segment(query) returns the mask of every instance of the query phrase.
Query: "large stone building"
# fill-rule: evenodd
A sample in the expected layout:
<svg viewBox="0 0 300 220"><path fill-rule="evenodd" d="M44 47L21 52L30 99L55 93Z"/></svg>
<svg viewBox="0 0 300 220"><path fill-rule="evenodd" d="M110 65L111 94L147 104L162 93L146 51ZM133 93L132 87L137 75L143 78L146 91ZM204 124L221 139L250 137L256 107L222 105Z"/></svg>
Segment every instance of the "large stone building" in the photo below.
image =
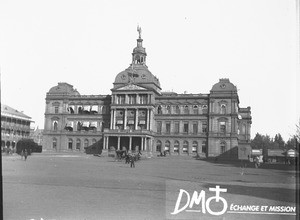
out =
<svg viewBox="0 0 300 220"><path fill-rule="evenodd" d="M17 143L20 139L25 138L30 138L30 135L32 131L31 124L33 122L30 117L24 114L24 113L13 108L3 104L1 104L1 149L7 148L10 149L14 150Z"/></svg>
<svg viewBox="0 0 300 220"><path fill-rule="evenodd" d="M46 96L46 105L43 149L70 150L81 150L97 141L102 141L104 153L113 146L117 149L140 150L149 154L154 154L165 150L172 154L190 155L197 154L204 157L226 156L236 157L237 153L233 150L240 146L250 144L251 113L250 107L244 108L239 107L239 99L236 87L227 79L220 79L207 94L178 94L174 92L162 92L159 80L149 70L146 64L146 51L142 44L143 40L139 30L139 38L132 54L132 63L128 68L116 75L110 95L82 95L68 83L60 83L50 89Z"/></svg>

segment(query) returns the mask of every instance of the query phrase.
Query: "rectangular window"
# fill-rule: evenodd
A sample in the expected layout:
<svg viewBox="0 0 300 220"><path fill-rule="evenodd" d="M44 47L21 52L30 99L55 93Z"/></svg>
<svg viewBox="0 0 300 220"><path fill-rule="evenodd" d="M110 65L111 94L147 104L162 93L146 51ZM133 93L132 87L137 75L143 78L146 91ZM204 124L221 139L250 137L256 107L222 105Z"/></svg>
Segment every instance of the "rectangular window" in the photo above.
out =
<svg viewBox="0 0 300 220"><path fill-rule="evenodd" d="M128 95L129 100L129 104L136 104L136 95Z"/></svg>
<svg viewBox="0 0 300 220"><path fill-rule="evenodd" d="M193 134L197 134L198 132L198 124L199 123L195 122L193 124Z"/></svg>
<svg viewBox="0 0 300 220"><path fill-rule="evenodd" d="M55 112L56 114L59 113L59 107L57 106L53 107L55 108Z"/></svg>
<svg viewBox="0 0 300 220"><path fill-rule="evenodd" d="M140 104L148 104L148 95L146 94L141 94L140 97Z"/></svg>
<svg viewBox="0 0 300 220"><path fill-rule="evenodd" d="M202 123L202 132L205 133L207 132L207 122L205 121L203 122Z"/></svg>
<svg viewBox="0 0 300 220"><path fill-rule="evenodd" d="M166 122L166 133L169 134L170 134L170 122Z"/></svg>
<svg viewBox="0 0 300 220"><path fill-rule="evenodd" d="M117 104L125 104L125 95L118 95L117 98Z"/></svg>
<svg viewBox="0 0 300 220"><path fill-rule="evenodd" d="M161 122L157 122L157 133L161 134L162 127L162 123Z"/></svg>
<svg viewBox="0 0 300 220"><path fill-rule="evenodd" d="M174 126L175 124L174 133L177 134L179 133L179 122L175 122Z"/></svg>
<svg viewBox="0 0 300 220"><path fill-rule="evenodd" d="M226 123L224 122L220 122L220 131L221 133L225 133L226 131Z"/></svg>
<svg viewBox="0 0 300 220"><path fill-rule="evenodd" d="M186 133L188 133L189 129L188 128L189 125L188 122L184 122L183 132Z"/></svg>

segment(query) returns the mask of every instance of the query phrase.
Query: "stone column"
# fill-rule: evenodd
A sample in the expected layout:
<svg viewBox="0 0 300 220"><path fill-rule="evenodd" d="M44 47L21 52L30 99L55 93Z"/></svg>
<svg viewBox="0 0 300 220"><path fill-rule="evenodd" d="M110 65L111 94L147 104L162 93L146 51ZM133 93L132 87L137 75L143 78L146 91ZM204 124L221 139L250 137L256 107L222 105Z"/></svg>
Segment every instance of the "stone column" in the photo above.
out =
<svg viewBox="0 0 300 220"><path fill-rule="evenodd" d="M132 149L132 137L130 135L129 140L129 150L131 153Z"/></svg>
<svg viewBox="0 0 300 220"><path fill-rule="evenodd" d="M113 110L113 129L115 129L116 123L116 110Z"/></svg>
<svg viewBox="0 0 300 220"><path fill-rule="evenodd" d="M108 150L108 146L109 142L108 144L109 140L109 137L107 135L106 139L105 143L106 143L105 149Z"/></svg>
<svg viewBox="0 0 300 220"><path fill-rule="evenodd" d="M149 130L153 130L152 119L153 115L152 112L153 110L151 109L153 108L149 109Z"/></svg>
<svg viewBox="0 0 300 220"><path fill-rule="evenodd" d="M146 129L149 130L150 128L150 109L147 109L147 124Z"/></svg>
<svg viewBox="0 0 300 220"><path fill-rule="evenodd" d="M106 137L104 135L103 142L103 148L105 151L106 147ZM75 144L75 149L76 147L76 142Z"/></svg>
<svg viewBox="0 0 300 220"><path fill-rule="evenodd" d="M144 151L144 137L141 137L141 151Z"/></svg>
<svg viewBox="0 0 300 220"><path fill-rule="evenodd" d="M110 125L110 129L113 129L113 118L114 120L113 108L111 111Z"/></svg>
<svg viewBox="0 0 300 220"><path fill-rule="evenodd" d="M118 136L118 144L117 149L120 150L120 136Z"/></svg>
<svg viewBox="0 0 300 220"><path fill-rule="evenodd" d="M135 130L137 130L138 124L138 113L139 113L138 109L136 109L135 122Z"/></svg>
<svg viewBox="0 0 300 220"><path fill-rule="evenodd" d="M127 109L125 109L124 118L123 122L124 124L123 123L124 129L125 131L127 124Z"/></svg>
<svg viewBox="0 0 300 220"><path fill-rule="evenodd" d="M193 143L189 141L188 142L188 154L191 155L192 155L192 153Z"/></svg>

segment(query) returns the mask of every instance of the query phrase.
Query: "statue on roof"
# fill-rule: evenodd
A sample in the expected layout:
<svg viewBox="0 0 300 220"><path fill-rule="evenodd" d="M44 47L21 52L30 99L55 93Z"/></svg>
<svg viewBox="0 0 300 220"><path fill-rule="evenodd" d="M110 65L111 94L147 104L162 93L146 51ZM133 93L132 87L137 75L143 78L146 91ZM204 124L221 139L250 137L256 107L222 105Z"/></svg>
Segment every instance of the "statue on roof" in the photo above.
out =
<svg viewBox="0 0 300 220"><path fill-rule="evenodd" d="M137 29L138 33L139 31L139 37L141 40L141 34L142 30L140 26L138 24Z"/></svg>

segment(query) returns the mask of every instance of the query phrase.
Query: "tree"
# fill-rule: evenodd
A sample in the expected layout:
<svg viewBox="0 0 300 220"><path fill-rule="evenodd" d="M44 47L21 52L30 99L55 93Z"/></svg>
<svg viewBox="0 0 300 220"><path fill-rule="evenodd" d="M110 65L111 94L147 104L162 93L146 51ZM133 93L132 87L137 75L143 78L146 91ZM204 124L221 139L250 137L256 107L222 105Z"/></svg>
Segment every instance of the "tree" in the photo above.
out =
<svg viewBox="0 0 300 220"><path fill-rule="evenodd" d="M279 133L275 135L274 142L274 148L284 149L285 147L285 143L281 135L279 134L281 133Z"/></svg>
<svg viewBox="0 0 300 220"><path fill-rule="evenodd" d="M285 147L288 151L290 149L295 149L296 145L296 138L291 138L286 142Z"/></svg>
<svg viewBox="0 0 300 220"><path fill-rule="evenodd" d="M18 141L16 147L16 153L19 154L26 149L29 155L33 152L42 152L42 147L36 143L31 139L22 139Z"/></svg>
<svg viewBox="0 0 300 220"><path fill-rule="evenodd" d="M251 140L251 144L250 144L253 150L254 149L261 149L263 145L263 136L261 134L257 133L256 134L254 138L254 139Z"/></svg>

